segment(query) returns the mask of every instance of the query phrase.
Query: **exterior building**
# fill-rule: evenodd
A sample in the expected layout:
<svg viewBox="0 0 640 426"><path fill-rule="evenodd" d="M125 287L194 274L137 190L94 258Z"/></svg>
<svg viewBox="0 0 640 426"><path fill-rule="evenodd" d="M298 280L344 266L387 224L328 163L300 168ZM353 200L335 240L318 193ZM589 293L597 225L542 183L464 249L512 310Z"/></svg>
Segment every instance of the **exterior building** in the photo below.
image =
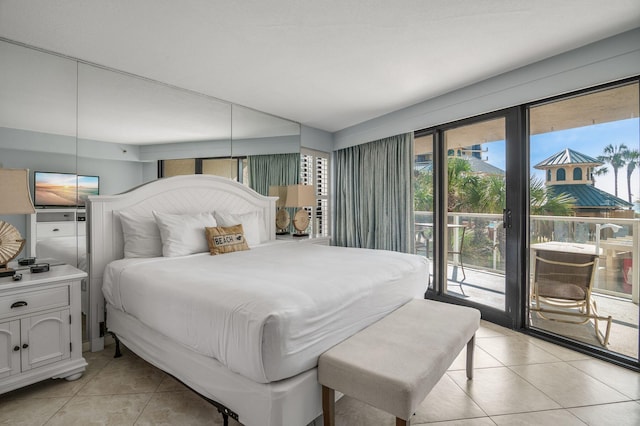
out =
<svg viewBox="0 0 640 426"><path fill-rule="evenodd" d="M603 217L633 217L633 205L622 199L595 187L594 185L593 172L595 168L604 164L600 161L589 156L567 148L536 164L534 168L545 171L545 184L552 193L559 194L566 194L575 200L574 209L576 216Z"/></svg>

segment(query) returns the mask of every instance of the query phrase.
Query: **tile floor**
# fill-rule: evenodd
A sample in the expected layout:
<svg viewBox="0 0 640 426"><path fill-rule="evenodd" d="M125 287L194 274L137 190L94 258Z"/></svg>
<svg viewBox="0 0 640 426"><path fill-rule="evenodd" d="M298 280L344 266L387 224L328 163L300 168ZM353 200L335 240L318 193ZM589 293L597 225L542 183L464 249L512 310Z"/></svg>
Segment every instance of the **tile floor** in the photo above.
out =
<svg viewBox="0 0 640 426"><path fill-rule="evenodd" d="M587 356L483 321L477 337L474 380L468 382L465 375L465 356L463 352L421 405L412 421L412 425L436 424L441 425L640 425L640 374L591 358ZM90 367L78 381L50 380L8 393L0 395L0 425L222 425L222 419L214 408L178 382L126 350L122 358L113 359L112 347L100 353L84 353ZM396 423L391 416L348 397L343 397L336 405L338 426L392 426ZM238 426L238 422L230 421L231 426Z"/></svg>

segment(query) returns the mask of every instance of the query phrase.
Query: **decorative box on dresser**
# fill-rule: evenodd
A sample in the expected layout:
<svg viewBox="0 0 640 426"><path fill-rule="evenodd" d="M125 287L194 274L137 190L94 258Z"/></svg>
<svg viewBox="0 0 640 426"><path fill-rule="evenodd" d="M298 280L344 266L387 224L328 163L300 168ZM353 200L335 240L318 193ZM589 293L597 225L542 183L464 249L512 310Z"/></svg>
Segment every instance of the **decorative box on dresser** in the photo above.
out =
<svg viewBox="0 0 640 426"><path fill-rule="evenodd" d="M35 257L38 256L36 249L37 240L62 237L86 236L86 213L85 209L75 209L71 208L63 209L53 209L36 209L35 213L31 215L29 225L27 231L28 250L29 256Z"/></svg>
<svg viewBox="0 0 640 426"><path fill-rule="evenodd" d="M331 236L315 235L310 235L298 237L294 236L291 234L285 234L283 235L276 235L276 240L281 240L296 241L302 243L308 243L313 244L324 245L328 246L331 245Z"/></svg>
<svg viewBox="0 0 640 426"><path fill-rule="evenodd" d="M0 394L49 378L65 378L69 380L75 380L81 377L87 365L82 355L82 324L80 306L80 283L87 273L68 265L51 266L49 272L31 273L29 268L17 270L23 279L15 282L11 276L0 278Z"/></svg>

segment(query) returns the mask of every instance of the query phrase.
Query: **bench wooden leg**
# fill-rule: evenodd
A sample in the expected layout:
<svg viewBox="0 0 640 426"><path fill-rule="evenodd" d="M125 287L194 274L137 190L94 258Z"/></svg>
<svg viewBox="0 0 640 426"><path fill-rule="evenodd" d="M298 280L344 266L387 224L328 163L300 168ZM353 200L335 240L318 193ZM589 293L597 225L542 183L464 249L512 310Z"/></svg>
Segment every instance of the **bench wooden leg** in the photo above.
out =
<svg viewBox="0 0 640 426"><path fill-rule="evenodd" d="M323 385L322 388L322 398L323 418L323 422L324 426L335 426L335 393L334 389L329 388Z"/></svg>
<svg viewBox="0 0 640 426"><path fill-rule="evenodd" d="M466 365L466 375L469 380L473 379L473 362L475 342L475 333L467 344Z"/></svg>

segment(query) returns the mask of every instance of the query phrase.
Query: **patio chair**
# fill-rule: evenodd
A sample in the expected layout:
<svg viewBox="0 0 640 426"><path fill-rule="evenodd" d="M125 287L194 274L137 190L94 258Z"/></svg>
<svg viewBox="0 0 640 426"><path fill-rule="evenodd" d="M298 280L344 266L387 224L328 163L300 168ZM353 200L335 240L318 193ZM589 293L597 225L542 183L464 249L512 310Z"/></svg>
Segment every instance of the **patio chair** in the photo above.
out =
<svg viewBox="0 0 640 426"><path fill-rule="evenodd" d="M462 282L466 280L466 275L464 269L464 265L462 259L462 255L466 230L466 226L462 225L455 225L449 224L448 229L452 230L450 244L451 246L448 251L448 255L457 255L457 265L459 265L464 279L458 281L460 288L464 296L464 291L462 287ZM460 230L460 236L455 232L455 230ZM454 242L454 237L458 237L456 242Z"/></svg>
<svg viewBox="0 0 640 426"><path fill-rule="evenodd" d="M447 226L448 232L451 232L450 246L446 254L453 255L457 256L453 264L454 269L459 267L463 276L462 280L458 280L454 281L452 276L451 285L459 285L462 295L466 297L462 282L466 280L466 275L462 258L462 253L464 242L466 227L465 225L459 225L449 224ZM430 247L433 243L432 224L420 224L415 231L415 252L419 253L421 249L425 249L425 256L429 259ZM431 288L431 273L429 273L428 282L428 288ZM452 232L452 230L459 230L459 236L457 232ZM457 243L452 242L455 236Z"/></svg>
<svg viewBox="0 0 640 426"><path fill-rule="evenodd" d="M429 258L429 243L430 243L429 239L425 233L425 229L415 229L415 250L416 254L420 254L424 250L425 257Z"/></svg>
<svg viewBox="0 0 640 426"><path fill-rule="evenodd" d="M592 297L592 290L597 269L598 257L594 255L590 255L553 251L538 250L535 259L535 271L531 297L532 306L529 308L543 318L549 320L572 324L584 324L593 319L597 338L603 347L608 344L612 320L612 316L604 317L598 314L596 302ZM606 330L604 334L599 331L599 321L606 321ZM560 319L555 316L567 316L567 319Z"/></svg>

